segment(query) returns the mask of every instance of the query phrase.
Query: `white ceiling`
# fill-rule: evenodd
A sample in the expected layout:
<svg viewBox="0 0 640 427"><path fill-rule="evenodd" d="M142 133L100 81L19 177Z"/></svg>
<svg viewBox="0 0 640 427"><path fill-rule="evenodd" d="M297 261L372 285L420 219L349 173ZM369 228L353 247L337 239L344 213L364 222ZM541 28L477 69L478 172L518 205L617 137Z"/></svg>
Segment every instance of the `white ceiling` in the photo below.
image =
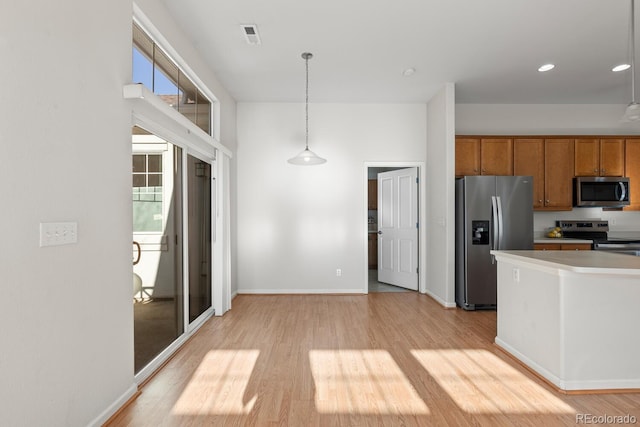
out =
<svg viewBox="0 0 640 427"><path fill-rule="evenodd" d="M426 102L448 81L456 84L456 103L547 103L628 104L631 99L631 72L611 73L612 66L629 61L630 0L168 0L164 0L175 19L213 70L220 81L237 101L266 102L304 102L304 61L300 55L307 50L315 55L310 61L310 102L356 102L399 103ZM257 24L262 43L258 46L247 45L239 24ZM550 62L557 67L548 73L537 72L538 66ZM415 75L403 77L402 70L415 67Z"/></svg>

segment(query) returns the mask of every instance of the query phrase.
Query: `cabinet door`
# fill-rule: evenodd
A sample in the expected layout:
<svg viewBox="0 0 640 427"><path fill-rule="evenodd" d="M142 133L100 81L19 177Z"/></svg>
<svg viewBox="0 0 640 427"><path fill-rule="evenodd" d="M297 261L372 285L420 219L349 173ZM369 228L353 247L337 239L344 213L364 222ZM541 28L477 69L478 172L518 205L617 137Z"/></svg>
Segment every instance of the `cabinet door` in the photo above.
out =
<svg viewBox="0 0 640 427"><path fill-rule="evenodd" d="M600 172L599 170L600 146L598 139L575 139L575 176L599 176Z"/></svg>
<svg viewBox="0 0 640 427"><path fill-rule="evenodd" d="M534 250L561 250L561 246L560 244L548 243L535 243L534 246Z"/></svg>
<svg viewBox="0 0 640 427"><path fill-rule="evenodd" d="M517 176L524 175L533 177L533 205L534 209L544 206L544 139L514 139L514 151L513 174Z"/></svg>
<svg viewBox="0 0 640 427"><path fill-rule="evenodd" d="M625 176L629 177L630 181L630 206L623 208L626 210L640 210L640 139L627 139L625 143Z"/></svg>
<svg viewBox="0 0 640 427"><path fill-rule="evenodd" d="M486 139L482 138L481 143L480 162L482 175L513 175L513 140L509 138L502 138Z"/></svg>
<svg viewBox="0 0 640 427"><path fill-rule="evenodd" d="M545 207L557 210L571 210L573 202L572 197L572 189L574 173L574 139L545 139Z"/></svg>
<svg viewBox="0 0 640 427"><path fill-rule="evenodd" d="M480 138L456 138L455 155L455 175L457 176L480 175Z"/></svg>
<svg viewBox="0 0 640 427"><path fill-rule="evenodd" d="M580 244L574 243L572 244L561 244L561 250L591 250L591 245L589 244Z"/></svg>
<svg viewBox="0 0 640 427"><path fill-rule="evenodd" d="M624 139L600 139L600 176L624 176L624 161L625 157L624 150Z"/></svg>
<svg viewBox="0 0 640 427"><path fill-rule="evenodd" d="M377 180L368 180L368 209L371 210L377 210Z"/></svg>

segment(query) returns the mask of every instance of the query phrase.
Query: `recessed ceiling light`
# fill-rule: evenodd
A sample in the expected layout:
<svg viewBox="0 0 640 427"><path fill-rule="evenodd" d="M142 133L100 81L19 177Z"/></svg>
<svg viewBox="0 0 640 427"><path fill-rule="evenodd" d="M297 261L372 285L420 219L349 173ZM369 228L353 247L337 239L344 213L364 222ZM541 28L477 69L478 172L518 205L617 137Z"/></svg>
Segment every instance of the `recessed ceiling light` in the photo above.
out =
<svg viewBox="0 0 640 427"><path fill-rule="evenodd" d="M402 72L403 76L410 76L414 74L416 70L413 68L407 68Z"/></svg>
<svg viewBox="0 0 640 427"><path fill-rule="evenodd" d="M545 72L550 70L554 68L556 66L553 64L547 64L540 66L538 69L539 72Z"/></svg>
<svg viewBox="0 0 640 427"><path fill-rule="evenodd" d="M630 64L621 64L612 68L612 71L615 72L625 71L631 67Z"/></svg>

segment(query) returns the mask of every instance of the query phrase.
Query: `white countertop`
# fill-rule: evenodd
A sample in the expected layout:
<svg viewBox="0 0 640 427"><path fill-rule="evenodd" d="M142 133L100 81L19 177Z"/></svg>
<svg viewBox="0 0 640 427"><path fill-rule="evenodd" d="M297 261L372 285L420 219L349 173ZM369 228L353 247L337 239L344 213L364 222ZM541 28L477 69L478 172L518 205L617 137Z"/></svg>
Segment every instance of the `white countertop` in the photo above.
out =
<svg viewBox="0 0 640 427"><path fill-rule="evenodd" d="M531 264L561 269L578 273L584 273L640 275L640 257L629 255L605 252L603 251L564 251L548 250L544 251L526 250L518 251L490 251L499 261L501 259L524 262Z"/></svg>

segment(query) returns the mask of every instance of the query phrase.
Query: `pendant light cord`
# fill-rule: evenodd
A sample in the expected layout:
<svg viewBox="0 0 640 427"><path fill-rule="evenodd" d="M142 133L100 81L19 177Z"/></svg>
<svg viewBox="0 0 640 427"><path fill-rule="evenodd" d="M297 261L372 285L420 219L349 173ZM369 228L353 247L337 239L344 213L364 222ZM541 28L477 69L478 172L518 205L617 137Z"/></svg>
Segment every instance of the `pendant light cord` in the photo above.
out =
<svg viewBox="0 0 640 427"><path fill-rule="evenodd" d="M306 75L306 80L305 91L306 95L305 102L305 121L306 125L305 134L305 142L306 150L308 150L308 145L309 123L308 113L309 105L308 107L309 101L309 67L308 63L309 59L309 55L305 55Z"/></svg>

